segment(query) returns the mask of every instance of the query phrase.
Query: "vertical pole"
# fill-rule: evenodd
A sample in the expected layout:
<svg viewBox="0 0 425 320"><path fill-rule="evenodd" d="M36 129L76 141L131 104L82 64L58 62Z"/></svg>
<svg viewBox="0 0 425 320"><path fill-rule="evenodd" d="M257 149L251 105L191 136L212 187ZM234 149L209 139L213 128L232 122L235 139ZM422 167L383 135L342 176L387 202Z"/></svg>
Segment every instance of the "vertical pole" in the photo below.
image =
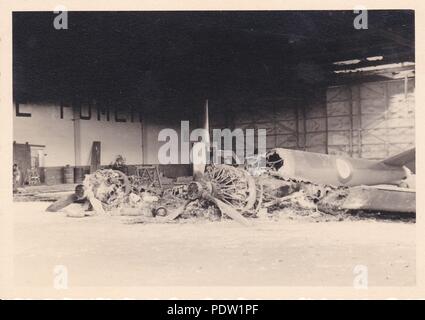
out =
<svg viewBox="0 0 425 320"><path fill-rule="evenodd" d="M141 145L142 159L142 164L146 164L146 153L145 139L144 124L145 120L143 116L140 120L140 125L141 131L140 129L141 135Z"/></svg>
<svg viewBox="0 0 425 320"><path fill-rule="evenodd" d="M386 135L385 144L385 148L386 156L388 157L390 154L388 139L388 115L389 101L388 86L388 82L385 82L384 85L384 94L385 108L384 113L385 129Z"/></svg>
<svg viewBox="0 0 425 320"><path fill-rule="evenodd" d="M324 113L325 111L325 153L328 154L329 152L329 138L328 133L329 135L328 124L328 119L327 102L327 93L325 90L325 97L324 102L325 108Z"/></svg>
<svg viewBox="0 0 425 320"><path fill-rule="evenodd" d="M408 76L409 75L405 74L404 79L404 90L405 100L407 100L408 96Z"/></svg>
<svg viewBox="0 0 425 320"><path fill-rule="evenodd" d="M296 117L296 142L297 150L301 149L300 148L299 139L299 110L298 105L299 107L298 102L295 107Z"/></svg>
<svg viewBox="0 0 425 320"><path fill-rule="evenodd" d="M193 176L194 180L200 180L204 173L206 164L211 159L207 159L210 155L209 149L210 145L209 128L208 105L208 99L207 99L204 106L204 115L203 119L204 121L203 126L204 132L202 142L198 142L193 144L192 150Z"/></svg>
<svg viewBox="0 0 425 320"><path fill-rule="evenodd" d="M74 158L75 164L73 165L78 166L82 165L81 160L81 135L80 116L79 107L77 107L74 103L73 110L73 122L74 142L74 152L75 160Z"/></svg>
<svg viewBox="0 0 425 320"><path fill-rule="evenodd" d="M349 105L350 111L349 109L350 115L349 113L350 119L350 127L349 146L349 153L352 158L353 154L353 97L352 93L353 87L349 85L348 87L349 93Z"/></svg>
<svg viewBox="0 0 425 320"><path fill-rule="evenodd" d="M276 109L274 104L273 102L272 108L273 122L274 140L274 147L277 148L278 146L278 145L277 138L278 140L277 133L277 126L276 113Z"/></svg>
<svg viewBox="0 0 425 320"><path fill-rule="evenodd" d="M359 158L362 158L362 106L361 91L360 86L361 85L357 86L358 90L358 102L359 106L358 115L358 150Z"/></svg>
<svg viewBox="0 0 425 320"><path fill-rule="evenodd" d="M302 108L303 116L303 127L304 133L303 131L304 135L304 148L303 148L305 152L307 145L307 136L306 119L306 109L304 104L303 106L303 110Z"/></svg>
<svg viewBox="0 0 425 320"><path fill-rule="evenodd" d="M208 98L205 103L204 112L204 123L205 135L204 140L208 147L210 144L210 137L209 114L209 105Z"/></svg>
<svg viewBox="0 0 425 320"><path fill-rule="evenodd" d="M140 123L141 137L141 147L142 155L141 164L144 165L148 164L148 159L149 149L148 151L149 146L147 133L146 126L149 122L148 123L149 119L146 112L144 112L144 102L142 102L142 108L138 110L138 119ZM156 163L156 161L153 162ZM156 157L157 159L157 154Z"/></svg>

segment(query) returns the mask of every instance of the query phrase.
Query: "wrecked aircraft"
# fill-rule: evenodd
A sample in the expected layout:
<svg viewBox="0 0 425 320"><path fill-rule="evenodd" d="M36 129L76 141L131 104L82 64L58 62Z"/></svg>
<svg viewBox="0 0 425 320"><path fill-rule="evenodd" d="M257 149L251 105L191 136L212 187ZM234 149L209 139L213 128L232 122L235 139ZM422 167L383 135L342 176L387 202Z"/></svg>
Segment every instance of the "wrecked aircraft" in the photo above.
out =
<svg viewBox="0 0 425 320"><path fill-rule="evenodd" d="M280 148L269 151L266 156L267 165L275 175L283 179L289 179L301 182L308 182L338 189L345 188L345 195L338 194L336 199L321 199L318 203L323 202L332 207L338 207L343 210L360 210L380 212L415 213L416 209L415 202L415 174L411 172L415 167L415 149L411 149L389 158L380 161L350 158L342 156L322 154Z"/></svg>
<svg viewBox="0 0 425 320"><path fill-rule="evenodd" d="M207 165L201 176L197 175L197 179L188 182L185 187L177 186L167 190L153 192L139 184L136 176L126 176L113 170L101 170L87 176L84 183L87 193L101 203L105 211L118 211L123 215L137 215L137 218L132 218L131 223L159 223L170 222L183 217L203 217L212 220L230 218L244 225L252 225L252 218L273 218L282 213L290 211L302 215L324 215L338 217L355 212L378 212L415 213L415 189L407 188L406 177L411 174L409 169L402 167L407 160L411 161L415 151L410 151L401 156L393 157L391 161L371 161L308 153L293 150L275 149L266 154L266 169L256 176L249 174L249 170L224 164ZM321 165L311 165L317 159L321 159ZM345 161L345 167L336 164L338 160ZM397 159L399 165L395 165Z"/></svg>
<svg viewBox="0 0 425 320"><path fill-rule="evenodd" d="M221 214L220 218L228 217L245 225L252 224L248 218L263 218L272 216L284 210L307 214L316 213L335 216L355 211L415 213L415 177L413 173L415 164L415 149L408 150L395 156L379 161L353 158L344 156L323 154L280 148L276 148L259 157L265 157L266 167L258 167L261 161L247 161L245 168L222 164L206 165L206 158L194 163L193 170L193 181L189 182L186 187L166 192L157 193L158 200L148 206L149 217L139 218L138 222L170 222L184 215L188 210L197 216L201 215L216 219L217 210ZM101 202L106 210L119 207L126 203L127 209L140 214L142 209L146 209L145 201L149 196L148 191L140 187L136 176L127 177L110 170L95 173L86 177L84 184L89 195ZM208 104L205 104L205 128L209 129ZM204 141L209 141L207 136Z"/></svg>
<svg viewBox="0 0 425 320"><path fill-rule="evenodd" d="M268 166L276 170L279 175L285 178L291 178L310 181L316 183L337 186L381 185L380 184L400 185L406 178L410 178L405 184L408 188L410 183L414 189L411 170L405 165L412 164L415 159L415 148L411 149L393 157L380 161L361 159L332 155L315 153L288 149L278 148L270 151L266 157Z"/></svg>

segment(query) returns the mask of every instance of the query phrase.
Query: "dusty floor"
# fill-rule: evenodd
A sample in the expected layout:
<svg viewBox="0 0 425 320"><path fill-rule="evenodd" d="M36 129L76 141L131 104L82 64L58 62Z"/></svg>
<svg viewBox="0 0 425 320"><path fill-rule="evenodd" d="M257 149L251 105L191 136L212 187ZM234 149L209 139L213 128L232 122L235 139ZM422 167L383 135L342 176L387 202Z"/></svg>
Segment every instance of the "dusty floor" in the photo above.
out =
<svg viewBox="0 0 425 320"><path fill-rule="evenodd" d="M69 286L130 286L163 285L244 285L271 286L277 285L294 286L352 286L355 275L353 271L356 265L367 265L369 286L410 286L415 284L415 223L389 222L369 220L314 223L310 221L284 219L278 222L256 222L255 227L244 227L232 221L166 224L123 224L124 217L103 217L69 218L62 213L47 213L43 211L50 203L42 202L15 202L15 285L20 286L52 286L55 265L65 265L68 271Z"/></svg>

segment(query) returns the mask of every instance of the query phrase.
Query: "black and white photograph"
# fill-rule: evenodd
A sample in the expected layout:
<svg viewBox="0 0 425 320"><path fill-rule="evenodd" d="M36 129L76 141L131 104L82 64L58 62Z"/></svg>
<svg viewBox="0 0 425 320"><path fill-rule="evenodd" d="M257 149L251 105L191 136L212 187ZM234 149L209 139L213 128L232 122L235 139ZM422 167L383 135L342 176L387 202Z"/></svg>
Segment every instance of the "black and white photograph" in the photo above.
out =
<svg viewBox="0 0 425 320"><path fill-rule="evenodd" d="M370 9L360 6L347 10L96 10L72 10L60 4L49 11L18 10L12 11L12 105L3 105L13 117L10 163L2 163L12 178L8 182L13 198L13 279L9 279L16 288L46 288L64 296L74 288L96 288L102 297L110 287L162 287L187 287L224 287L347 288L361 294L372 288L417 286L415 87L415 9Z"/></svg>

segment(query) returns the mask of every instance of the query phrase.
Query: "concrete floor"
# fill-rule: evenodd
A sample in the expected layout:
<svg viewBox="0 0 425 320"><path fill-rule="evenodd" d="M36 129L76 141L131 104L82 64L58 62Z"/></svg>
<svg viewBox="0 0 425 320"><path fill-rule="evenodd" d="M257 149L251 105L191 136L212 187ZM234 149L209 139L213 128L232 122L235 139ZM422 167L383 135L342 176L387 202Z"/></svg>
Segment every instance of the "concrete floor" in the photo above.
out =
<svg viewBox="0 0 425 320"><path fill-rule="evenodd" d="M62 265L67 267L69 286L116 286L197 285L314 286L351 286L356 275L352 272L357 264L368 267L368 286L415 286L415 223L375 221L371 220L328 222L315 223L310 221L283 219L277 222L258 222L252 227L244 227L232 221L164 224L126 224L122 222L129 217L108 216L80 218L70 218L61 213L45 213L48 202L14 202L15 230L14 264L15 272L15 285L51 287L53 283L55 266Z"/></svg>

